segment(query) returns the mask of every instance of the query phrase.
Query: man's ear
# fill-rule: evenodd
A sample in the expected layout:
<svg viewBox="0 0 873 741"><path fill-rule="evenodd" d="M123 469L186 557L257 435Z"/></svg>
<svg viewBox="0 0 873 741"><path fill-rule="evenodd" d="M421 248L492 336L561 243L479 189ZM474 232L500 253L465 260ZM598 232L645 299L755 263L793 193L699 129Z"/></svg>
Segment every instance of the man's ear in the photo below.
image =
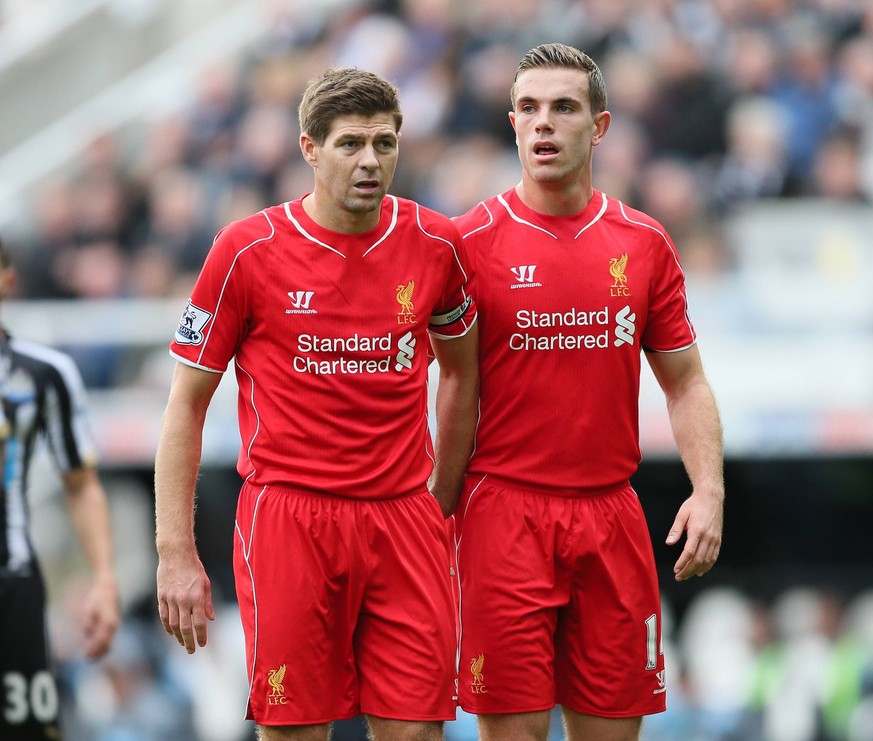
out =
<svg viewBox="0 0 873 741"><path fill-rule="evenodd" d="M305 133L301 134L299 142L302 155L309 165L315 168L317 164L317 145L310 135Z"/></svg>
<svg viewBox="0 0 873 741"><path fill-rule="evenodd" d="M596 146L603 140L607 132L611 122L611 113L608 111L603 111L596 115L594 120L595 124L595 131L592 137L592 144Z"/></svg>

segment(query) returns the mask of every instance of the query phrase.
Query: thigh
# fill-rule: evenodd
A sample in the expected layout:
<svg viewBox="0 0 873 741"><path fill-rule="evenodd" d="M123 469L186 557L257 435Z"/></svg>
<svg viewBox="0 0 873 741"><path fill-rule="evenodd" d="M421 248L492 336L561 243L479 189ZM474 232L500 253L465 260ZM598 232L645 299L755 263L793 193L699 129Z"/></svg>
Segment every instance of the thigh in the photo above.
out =
<svg viewBox="0 0 873 741"><path fill-rule="evenodd" d="M561 581L556 570L555 534L566 524L572 502L568 500L497 486L468 477L459 515L457 552L460 580L461 647L459 670L459 699L464 710L480 714L526 713L551 709L555 703L554 663L555 653L553 638L559 609L569 600L569 584Z"/></svg>
<svg viewBox="0 0 873 741"><path fill-rule="evenodd" d="M518 714L514 713L495 715L478 715L479 741L546 741L549 733L551 718L551 711L546 710L535 712Z"/></svg>
<svg viewBox="0 0 873 741"><path fill-rule="evenodd" d="M257 741L327 741L330 737L330 724L321 724L320 725L288 726L273 727L269 726L258 726L257 733Z"/></svg>
<svg viewBox="0 0 873 741"><path fill-rule="evenodd" d="M246 654L250 688L247 717L265 726L314 725L354 716L360 712L356 669L353 648L353 635L365 580L364 561L360 558L354 501L275 488L248 491L244 486L238 507L234 559L237 594L246 642Z"/></svg>
<svg viewBox="0 0 873 741"><path fill-rule="evenodd" d="M655 563L647 524L637 496L631 487L627 486L613 493L578 500L571 541L573 556L567 563L574 579L572 600L561 614L556 635L556 665L557 703L583 714L609 718L630 718L663 711L665 707L665 676L660 634L660 601Z"/></svg>
<svg viewBox="0 0 873 741"><path fill-rule="evenodd" d="M367 721L370 731L370 738L374 741L443 741L444 736L442 722L413 722L394 720L371 716L367 716Z"/></svg>
<svg viewBox="0 0 873 741"><path fill-rule="evenodd" d="M456 639L455 616L452 597L450 552L444 516L435 499L425 491L419 494L366 504L368 582L355 637L355 651L360 683L361 711L371 716L402 721L440 721L454 718L456 705L455 686Z"/></svg>
<svg viewBox="0 0 873 741"><path fill-rule="evenodd" d="M638 741L641 727L641 718L605 718L586 715L564 708L563 715L567 741Z"/></svg>
<svg viewBox="0 0 873 741"><path fill-rule="evenodd" d="M38 570L26 576L4 577L0 582L0 627L2 631L2 645L0 651L0 738L11 741L25 741L36 738L61 738L59 727L59 699L49 653L45 617L45 596L43 583Z"/></svg>

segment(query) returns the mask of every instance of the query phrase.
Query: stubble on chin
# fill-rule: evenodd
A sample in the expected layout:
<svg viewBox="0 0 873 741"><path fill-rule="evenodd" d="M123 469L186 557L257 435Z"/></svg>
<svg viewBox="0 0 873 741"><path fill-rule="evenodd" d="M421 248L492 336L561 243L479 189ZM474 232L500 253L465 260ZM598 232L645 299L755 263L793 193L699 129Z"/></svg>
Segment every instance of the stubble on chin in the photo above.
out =
<svg viewBox="0 0 873 741"><path fill-rule="evenodd" d="M377 197L375 194L372 198L354 197L351 196L344 199L343 205L346 211L353 213L368 213L378 209L385 195L380 193Z"/></svg>

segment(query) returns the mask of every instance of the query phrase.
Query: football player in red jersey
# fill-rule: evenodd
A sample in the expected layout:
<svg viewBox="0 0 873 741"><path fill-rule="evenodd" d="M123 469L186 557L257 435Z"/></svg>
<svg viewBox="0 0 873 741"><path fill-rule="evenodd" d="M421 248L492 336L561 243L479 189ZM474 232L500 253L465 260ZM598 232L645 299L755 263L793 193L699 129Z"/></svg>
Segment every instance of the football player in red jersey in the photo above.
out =
<svg viewBox="0 0 873 741"><path fill-rule="evenodd" d="M656 568L646 519L629 481L639 464L638 403L642 351L665 394L674 436L692 484L666 539L672 545L686 539L674 570L677 581L707 573L717 560L722 537L724 488L722 430L714 397L704 373L687 305L683 271L672 239L657 221L593 188L591 154L607 133L610 122L605 85L598 66L583 52L562 44L545 44L529 51L520 62L511 92L510 121L516 134L523 179L516 187L482 202L457 220L473 270L480 329L481 401L475 446L456 519L461 621L460 704L478 715L481 741L546 741L551 708L561 704L570 741L629 741L638 739L643 715L664 711L666 683L660 640L660 607Z"/></svg>
<svg viewBox="0 0 873 741"><path fill-rule="evenodd" d="M442 721L454 718L456 647L450 550L444 519L455 507L472 444L478 389L476 308L469 291L461 235L448 218L387 192L397 163L401 116L395 87L373 73L348 68L330 70L310 84L299 107L301 152L314 171L314 191L231 224L219 233L201 271L170 348L178 361L155 460L159 612L165 628L191 653L207 642L207 623L214 617L210 584L193 542L193 505L205 413L227 363L233 359L239 390L239 424L242 441L237 468L244 481L238 502L234 543L236 589L244 628L250 689L247 716L258 724L259 739L327 740L331 722L365 713L376 741L432 741L442 738ZM436 446L431 445L427 416L428 340L440 365Z"/></svg>

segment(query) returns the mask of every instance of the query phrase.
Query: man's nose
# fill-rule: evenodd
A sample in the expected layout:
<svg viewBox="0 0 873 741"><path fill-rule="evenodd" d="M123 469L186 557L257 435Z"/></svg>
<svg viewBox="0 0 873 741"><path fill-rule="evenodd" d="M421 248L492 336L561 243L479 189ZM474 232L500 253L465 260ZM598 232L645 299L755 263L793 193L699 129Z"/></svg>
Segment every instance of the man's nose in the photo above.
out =
<svg viewBox="0 0 873 741"><path fill-rule="evenodd" d="M374 147L370 145L366 145L361 150L359 162L359 166L368 170L373 170L379 167L379 161Z"/></svg>
<svg viewBox="0 0 873 741"><path fill-rule="evenodd" d="M551 113L547 109L543 109L538 112L535 122L536 131L553 131L553 125L551 119Z"/></svg>

